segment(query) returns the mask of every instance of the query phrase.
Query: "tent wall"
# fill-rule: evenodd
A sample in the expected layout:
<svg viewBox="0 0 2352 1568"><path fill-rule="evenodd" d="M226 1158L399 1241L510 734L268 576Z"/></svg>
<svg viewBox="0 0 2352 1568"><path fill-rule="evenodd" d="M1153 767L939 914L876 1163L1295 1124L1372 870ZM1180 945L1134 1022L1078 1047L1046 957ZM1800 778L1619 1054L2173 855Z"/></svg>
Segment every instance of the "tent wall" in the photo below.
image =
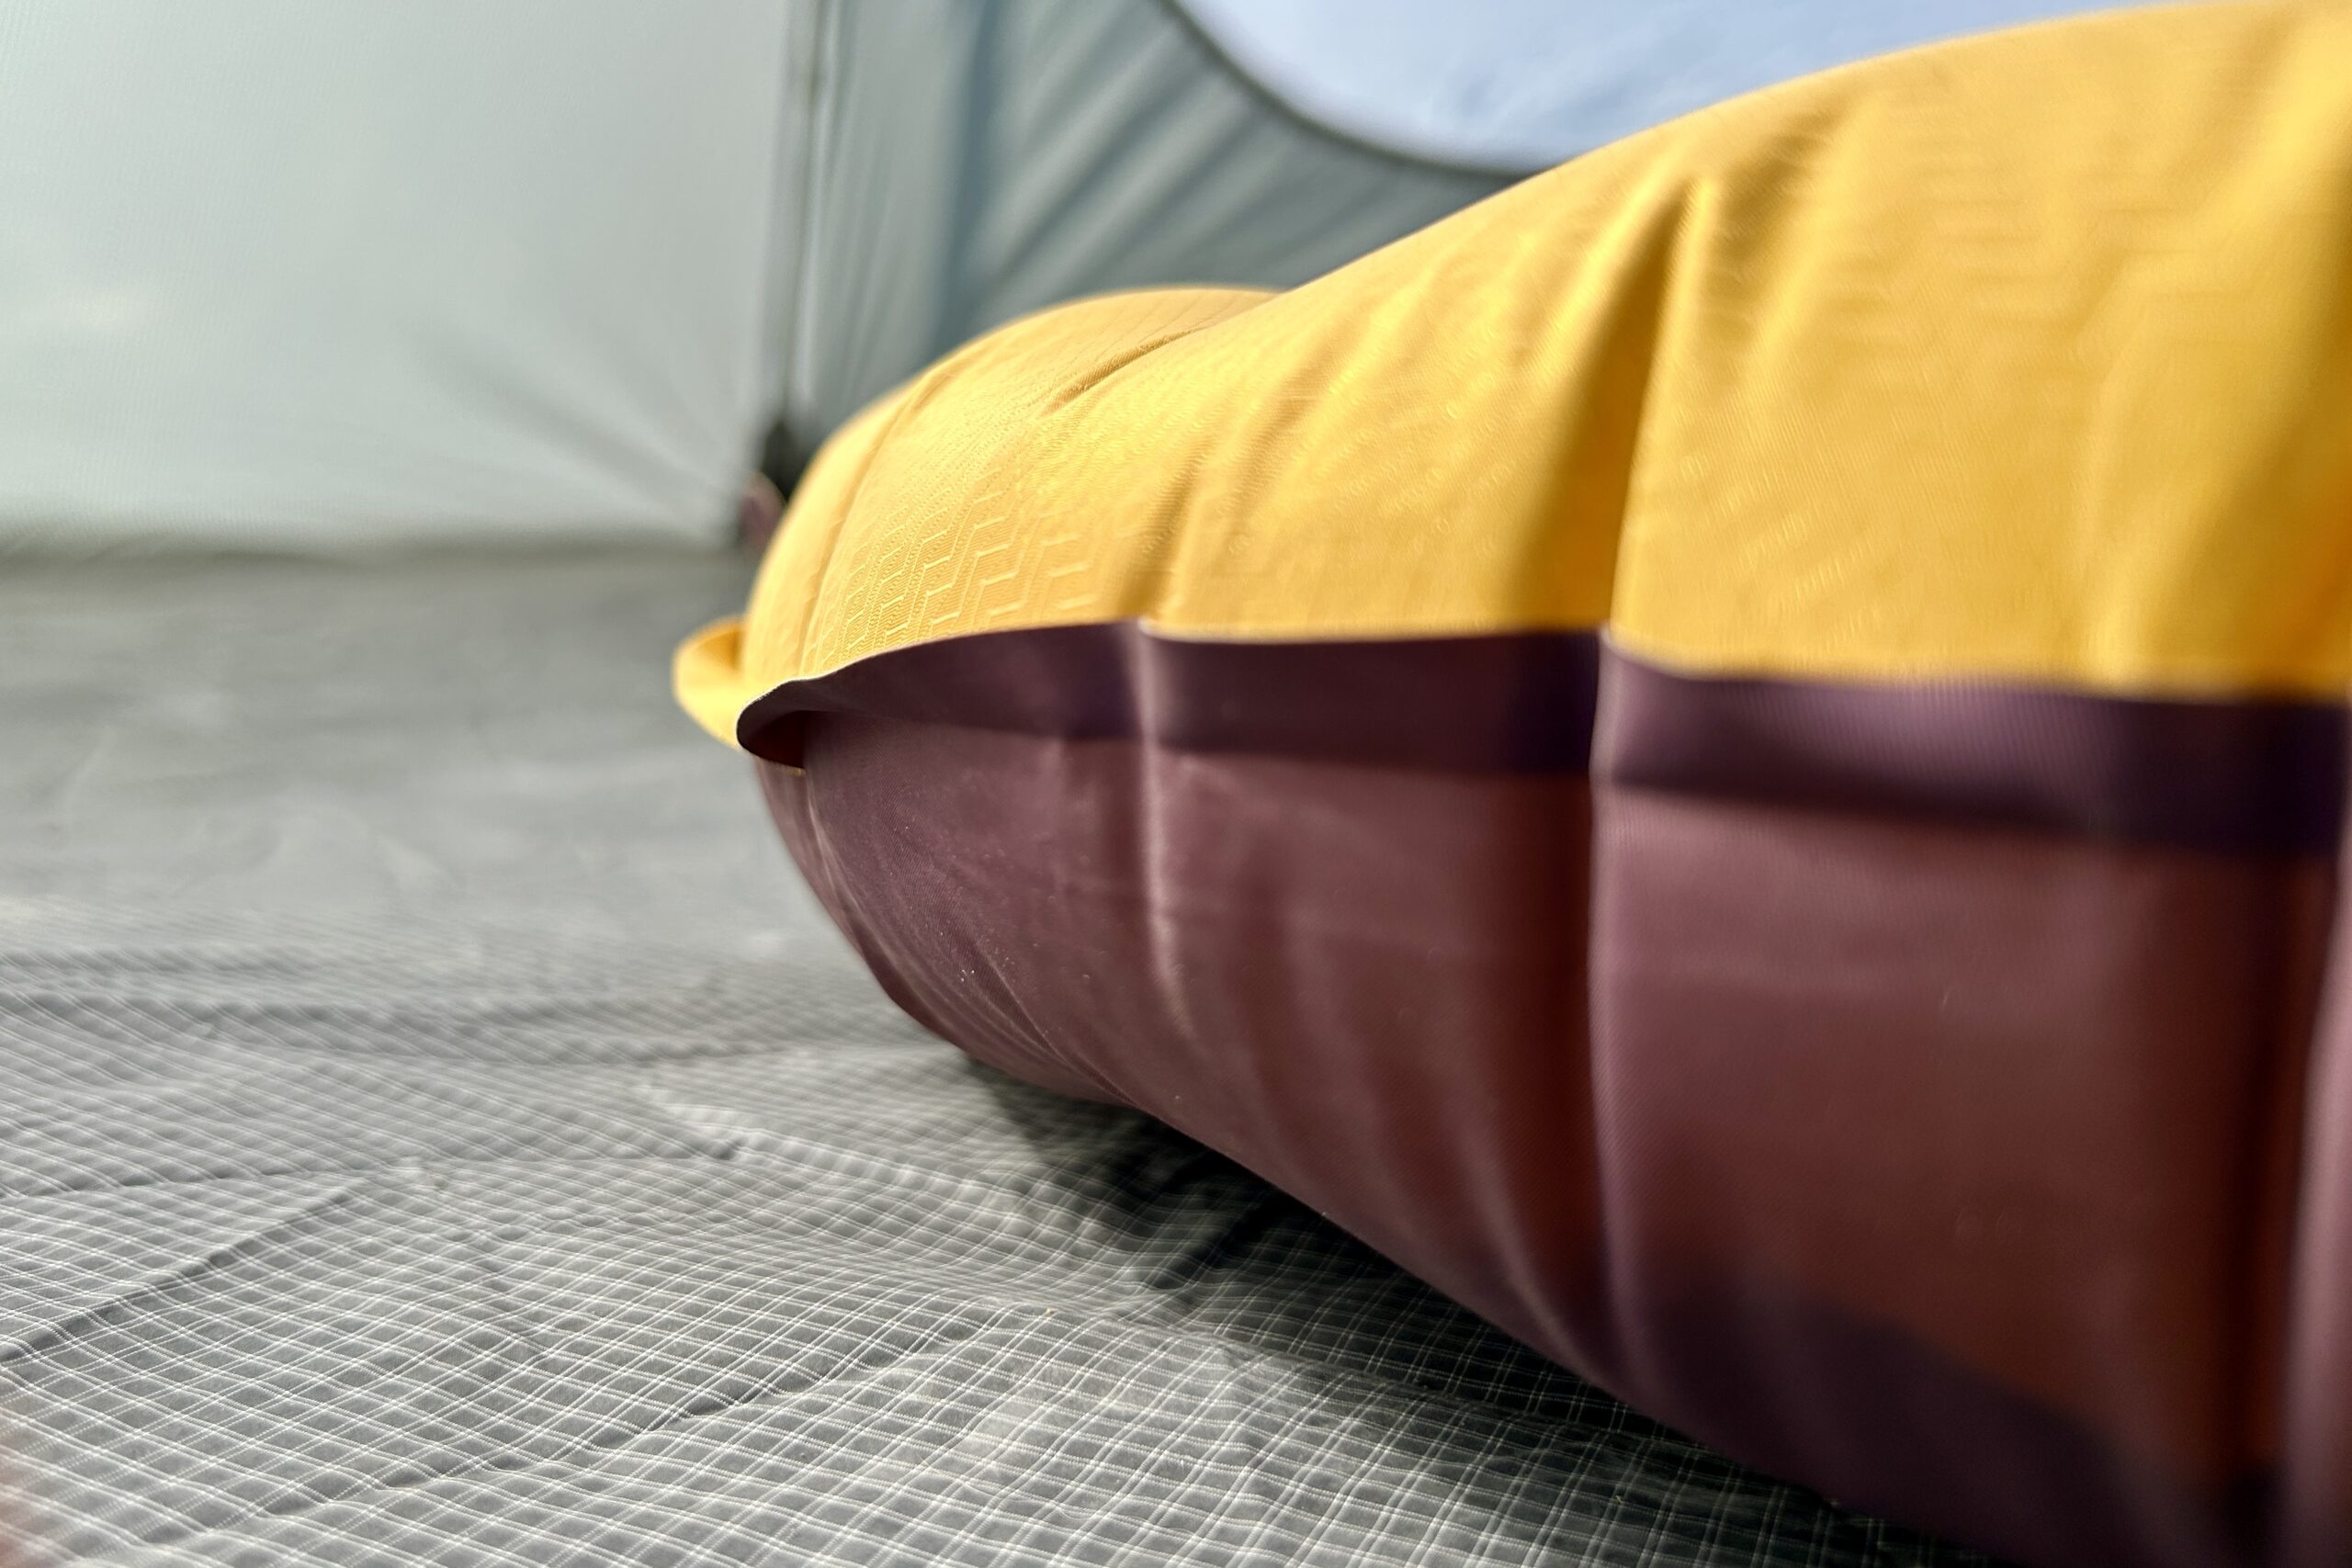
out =
<svg viewBox="0 0 2352 1568"><path fill-rule="evenodd" d="M814 0L823 10L820 118L783 410L804 446L955 344L1010 318L1079 294L1168 283L1295 284L1498 189L1502 177L1420 163L1352 143L1303 119L1235 71L1167 0Z"/></svg>
<svg viewBox="0 0 2352 1568"><path fill-rule="evenodd" d="M24 0L0 21L0 543L94 547L159 538L316 548L449 536L722 536L741 470L779 407L805 443L972 333L1076 293L1172 281L1291 284L1482 196L1498 181L1377 153L1311 126L1236 73L1166 0Z"/></svg>
<svg viewBox="0 0 2352 1568"><path fill-rule="evenodd" d="M460 535L720 535L765 405L759 320L766 306L788 6L780 0L19 0L0 8L0 541L90 547L153 537L312 547Z"/></svg>
<svg viewBox="0 0 2352 1568"><path fill-rule="evenodd" d="M1581 0L805 0L820 17L813 74L820 128L808 165L782 412L799 451L938 354L1001 321L1073 295L1165 283L1294 284L1329 269L1534 170L1735 94L1890 49L2093 7L2103 0L1807 0L1787 7L1694 0L1628 7Z"/></svg>
<svg viewBox="0 0 2352 1568"><path fill-rule="evenodd" d="M741 472L773 426L786 464L868 400L978 332L1069 296L1151 284L1299 282L1476 199L1517 173L1731 91L1873 49L2086 5L2090 0L1831 0L1761 8L1708 0L1630 7L1503 0L1466 7L1407 0L21 0L0 8L0 540L85 547L156 538L321 547L451 536L724 536Z"/></svg>

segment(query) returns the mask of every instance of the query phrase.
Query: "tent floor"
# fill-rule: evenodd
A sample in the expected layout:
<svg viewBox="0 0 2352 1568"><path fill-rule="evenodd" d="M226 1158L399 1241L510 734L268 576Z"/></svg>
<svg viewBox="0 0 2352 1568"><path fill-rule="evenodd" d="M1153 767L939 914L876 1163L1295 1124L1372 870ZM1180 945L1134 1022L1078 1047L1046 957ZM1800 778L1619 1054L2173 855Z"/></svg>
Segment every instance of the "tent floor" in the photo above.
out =
<svg viewBox="0 0 2352 1568"><path fill-rule="evenodd" d="M989 1075L899 1019L821 922L774 842L747 771L669 706L668 647L742 594L740 561L646 553L396 559L363 566L261 560L20 567L0 577L0 1533L28 1562L839 1563L1421 1563L1872 1564L1970 1561L1733 1465L1654 1426L1482 1326L1244 1173L1139 1116L1062 1101Z"/></svg>

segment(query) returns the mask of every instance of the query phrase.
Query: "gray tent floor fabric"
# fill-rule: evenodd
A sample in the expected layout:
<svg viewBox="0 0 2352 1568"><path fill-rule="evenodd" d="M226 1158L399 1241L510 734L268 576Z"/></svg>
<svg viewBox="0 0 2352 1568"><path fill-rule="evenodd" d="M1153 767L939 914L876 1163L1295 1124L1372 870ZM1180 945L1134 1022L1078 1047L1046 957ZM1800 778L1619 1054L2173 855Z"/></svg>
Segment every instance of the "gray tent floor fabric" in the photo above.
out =
<svg viewBox="0 0 2352 1568"><path fill-rule="evenodd" d="M638 554L409 559L358 566L258 561L14 569L0 584L0 1538L21 1563L1881 1564L1974 1562L1755 1474L1661 1429L1479 1324L1244 1172L1138 1115L1057 1100L986 1072L900 1019L824 927L772 840L747 770L671 710L664 674L672 640L741 599L741 562Z"/></svg>

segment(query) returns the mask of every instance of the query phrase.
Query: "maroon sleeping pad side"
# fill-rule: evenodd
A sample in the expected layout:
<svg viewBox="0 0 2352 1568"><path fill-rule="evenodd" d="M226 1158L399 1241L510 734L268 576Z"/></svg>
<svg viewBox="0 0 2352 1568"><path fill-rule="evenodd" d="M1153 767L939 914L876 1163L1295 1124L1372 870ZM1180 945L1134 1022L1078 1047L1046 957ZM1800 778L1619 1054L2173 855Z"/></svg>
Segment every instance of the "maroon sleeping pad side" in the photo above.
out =
<svg viewBox="0 0 2352 1568"><path fill-rule="evenodd" d="M1843 1501L2041 1563L2207 1564L2346 1562L2352 1087L2338 1000L2321 1027L2344 770L2341 715L2319 706L2137 703L2043 693L1807 687L1684 681L1565 637L1508 656L1430 643L1434 690L1395 701L1412 644L1195 651L1102 626L931 644L777 694L744 721L763 784L782 832L828 908L901 1006L980 1059L1040 1084L1142 1108L1250 1166L1491 1320L1666 1422ZM1280 755L1285 706L1310 755Z"/></svg>

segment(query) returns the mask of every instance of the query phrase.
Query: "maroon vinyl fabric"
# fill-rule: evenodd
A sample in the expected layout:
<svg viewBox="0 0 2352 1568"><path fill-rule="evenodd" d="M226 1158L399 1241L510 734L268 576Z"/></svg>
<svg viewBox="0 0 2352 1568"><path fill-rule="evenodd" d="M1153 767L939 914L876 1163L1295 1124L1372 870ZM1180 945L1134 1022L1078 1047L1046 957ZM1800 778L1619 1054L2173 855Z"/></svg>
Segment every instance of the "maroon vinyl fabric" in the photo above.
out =
<svg viewBox="0 0 2352 1568"><path fill-rule="evenodd" d="M981 646L779 694L745 718L765 791L784 836L825 903L901 1006L978 1057L1043 1085L1142 1108L1243 1161L1490 1319L1665 1421L1842 1500L2035 1562L2199 1565L2343 1562L2352 1541L2352 1004L2342 986L2333 840L2343 797L2342 716L2319 707L2121 703L2063 694L1782 688L1666 676L1569 637L1517 649L1433 644L1420 679L1454 695L1436 710L1393 703L1414 644L1197 656L1121 633ZM1284 753L1283 708L1306 743Z"/></svg>
<svg viewBox="0 0 2352 1568"><path fill-rule="evenodd" d="M2339 911L2334 926L2324 1008L2308 1065L2302 1111L2297 1228L2292 1240L2280 1421L2283 1481L2278 1498L2279 1559L2290 1568L2321 1568L2352 1562L2352 923Z"/></svg>

